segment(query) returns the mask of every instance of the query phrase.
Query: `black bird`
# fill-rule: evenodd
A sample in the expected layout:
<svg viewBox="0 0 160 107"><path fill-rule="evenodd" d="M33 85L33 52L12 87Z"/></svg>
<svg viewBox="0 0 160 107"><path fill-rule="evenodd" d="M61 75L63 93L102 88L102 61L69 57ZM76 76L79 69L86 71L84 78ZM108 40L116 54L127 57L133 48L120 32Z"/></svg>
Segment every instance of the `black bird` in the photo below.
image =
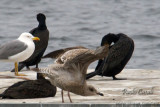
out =
<svg viewBox="0 0 160 107"><path fill-rule="evenodd" d="M40 13L38 14L37 15L37 20L39 23L38 27L35 28L30 31L31 34L35 36L40 38L40 41L38 42L34 42L35 44L35 50L31 57L26 60L22 62L20 62L18 67L19 71L25 67L29 68L29 66L37 65L36 66L36 68L38 68L38 64L41 60L41 58L43 55L48 45L49 36L49 32L47 28L45 20L46 20L46 18L44 14ZM15 71L14 69L10 72L14 72Z"/></svg>
<svg viewBox="0 0 160 107"><path fill-rule="evenodd" d="M7 89L1 94L0 93L0 97L2 97L2 99L22 99L37 98L53 97L54 97L56 93L57 90L56 87L51 84L48 80L44 79L40 79L36 80L30 80L18 82L14 84Z"/></svg>
<svg viewBox="0 0 160 107"><path fill-rule="evenodd" d="M122 33L116 34L108 33L110 34L105 35L102 39L101 46L105 45L104 44L104 41L108 41L108 44L110 44L110 48L109 51L108 56L103 59L101 59L98 61L98 65L96 66L95 71L88 74L87 73L86 79L88 79L95 76L96 75L106 76L110 76L113 77L113 80L117 80L119 79L114 76L118 74L123 70L123 69L127 63L130 59L134 50L134 42L131 38L126 35ZM112 41L114 43L111 47Z"/></svg>

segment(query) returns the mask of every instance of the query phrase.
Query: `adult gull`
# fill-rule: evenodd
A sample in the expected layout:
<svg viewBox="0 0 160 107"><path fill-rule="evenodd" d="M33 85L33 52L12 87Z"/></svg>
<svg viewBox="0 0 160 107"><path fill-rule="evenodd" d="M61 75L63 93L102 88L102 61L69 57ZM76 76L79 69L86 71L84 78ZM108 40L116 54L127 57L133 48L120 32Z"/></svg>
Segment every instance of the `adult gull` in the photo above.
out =
<svg viewBox="0 0 160 107"><path fill-rule="evenodd" d="M35 28L30 31L30 32L32 35L37 37L40 38L40 41L36 42L38 41L34 41L35 47L34 53L27 59L26 60L19 63L18 67L19 71L25 67L25 65L28 69L30 65L31 66L36 65L36 68L38 68L38 64L41 60L41 58L43 55L48 45L49 36L49 32L46 25L46 16L42 13L38 13L37 16L37 20L39 24L38 23L38 27ZM42 77L39 73L37 76L38 78L42 78ZM12 72L16 71L13 68Z"/></svg>
<svg viewBox="0 0 160 107"><path fill-rule="evenodd" d="M15 62L15 75L18 76L26 76L23 74L18 74L18 62L24 61L25 60L30 57L33 53L35 49L35 43L34 45L33 40L41 40L37 37L34 37L32 34L28 33L24 32L26 33L22 33L19 37L19 38L8 43L6 43L0 46L0 60L5 61L11 62Z"/></svg>

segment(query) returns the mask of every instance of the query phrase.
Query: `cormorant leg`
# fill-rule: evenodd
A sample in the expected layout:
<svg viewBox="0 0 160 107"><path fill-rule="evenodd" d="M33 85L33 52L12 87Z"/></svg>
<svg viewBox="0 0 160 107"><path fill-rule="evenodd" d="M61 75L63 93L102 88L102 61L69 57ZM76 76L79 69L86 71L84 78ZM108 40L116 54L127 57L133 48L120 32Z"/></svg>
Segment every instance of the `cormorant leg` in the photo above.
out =
<svg viewBox="0 0 160 107"><path fill-rule="evenodd" d="M72 103L72 102L69 91L68 92L68 96L71 103Z"/></svg>
<svg viewBox="0 0 160 107"><path fill-rule="evenodd" d="M28 66L26 66L27 70L30 70L30 67Z"/></svg>
<svg viewBox="0 0 160 107"><path fill-rule="evenodd" d="M127 78L116 78L115 75L111 77L113 77L113 80L127 80Z"/></svg>
<svg viewBox="0 0 160 107"><path fill-rule="evenodd" d="M19 74L18 71L18 64L19 63L15 62L15 75L18 76L27 76L24 74Z"/></svg>
<svg viewBox="0 0 160 107"><path fill-rule="evenodd" d="M63 104L64 102L63 91L64 90L61 90L62 102Z"/></svg>
<svg viewBox="0 0 160 107"><path fill-rule="evenodd" d="M36 65L36 68L38 68L38 62Z"/></svg>

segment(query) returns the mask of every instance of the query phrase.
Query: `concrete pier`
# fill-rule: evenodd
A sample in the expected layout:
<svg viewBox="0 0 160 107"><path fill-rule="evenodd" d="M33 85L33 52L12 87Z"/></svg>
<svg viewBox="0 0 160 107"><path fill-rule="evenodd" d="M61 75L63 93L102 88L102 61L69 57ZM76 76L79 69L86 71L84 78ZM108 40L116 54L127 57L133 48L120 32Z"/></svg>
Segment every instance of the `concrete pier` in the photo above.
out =
<svg viewBox="0 0 160 107"><path fill-rule="evenodd" d="M18 107L20 107L25 104L36 107L50 107L54 105L55 107L59 107L63 106L68 107L68 106L79 107L83 106L84 107L91 107L118 106L123 106L128 107L128 105L137 106L158 106L159 103L160 105L160 70L152 70L132 69L124 69L118 76L117 74L117 78L125 78L128 80L114 80L113 81L111 77L104 77L96 76L93 78L88 80L87 83L92 85L98 89L96 90L98 90L104 94L104 96L88 96L86 97L78 95L71 93L71 97L73 102L71 105L67 96L67 92L64 92L64 96L65 104L61 104L61 90L58 88L57 92L55 97L42 98L30 99L0 99L0 107L2 107L3 104L4 106L5 107L11 107L10 105ZM1 93L7 88L13 84L19 81L25 81L19 77L18 78L13 75L15 74L8 71L6 72L0 72L0 93ZM32 71L24 71L21 73L28 75L26 78L31 79L36 79L36 73ZM89 72L94 71L91 69L87 71ZM16 105L19 104L21 105Z"/></svg>

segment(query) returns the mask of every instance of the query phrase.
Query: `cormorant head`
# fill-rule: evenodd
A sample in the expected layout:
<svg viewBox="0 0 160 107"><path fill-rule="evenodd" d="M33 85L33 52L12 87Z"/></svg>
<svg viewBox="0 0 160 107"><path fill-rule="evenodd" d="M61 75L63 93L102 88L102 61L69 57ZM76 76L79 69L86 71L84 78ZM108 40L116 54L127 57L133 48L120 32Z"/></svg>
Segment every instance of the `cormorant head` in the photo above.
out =
<svg viewBox="0 0 160 107"><path fill-rule="evenodd" d="M38 22L43 23L44 23L46 18L44 14L40 13L38 15L37 13L37 18Z"/></svg>
<svg viewBox="0 0 160 107"><path fill-rule="evenodd" d="M120 36L115 35L117 34L110 33L106 35L102 38L101 45L102 46L104 46L106 44L112 45L111 44L113 41L114 43L118 41L119 37Z"/></svg>

